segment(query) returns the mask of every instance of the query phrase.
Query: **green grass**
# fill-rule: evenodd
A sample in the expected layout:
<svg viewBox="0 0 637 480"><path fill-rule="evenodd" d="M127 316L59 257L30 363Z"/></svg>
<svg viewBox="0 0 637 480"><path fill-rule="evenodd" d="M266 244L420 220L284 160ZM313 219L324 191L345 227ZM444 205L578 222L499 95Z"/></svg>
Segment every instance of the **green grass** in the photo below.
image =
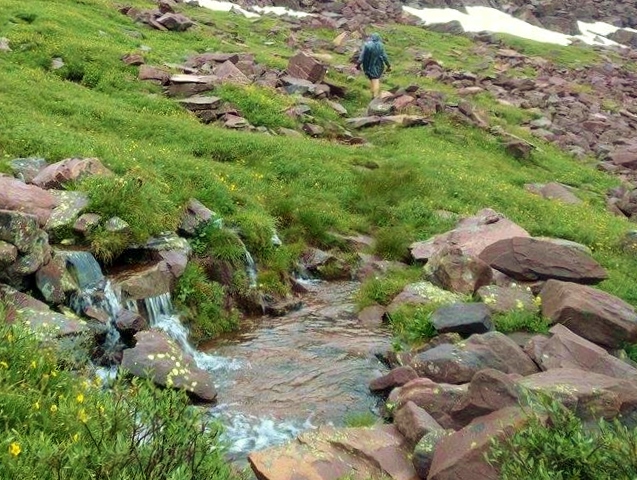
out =
<svg viewBox="0 0 637 480"><path fill-rule="evenodd" d="M357 412L355 413L351 413L347 415L344 420L345 427L371 427L378 423L379 419L377 416L370 412Z"/></svg>
<svg viewBox="0 0 637 480"><path fill-rule="evenodd" d="M497 330L503 333L508 333L522 331L547 334L550 326L550 321L542 317L537 313L521 310L509 312L505 314L498 314L493 316L494 323Z"/></svg>

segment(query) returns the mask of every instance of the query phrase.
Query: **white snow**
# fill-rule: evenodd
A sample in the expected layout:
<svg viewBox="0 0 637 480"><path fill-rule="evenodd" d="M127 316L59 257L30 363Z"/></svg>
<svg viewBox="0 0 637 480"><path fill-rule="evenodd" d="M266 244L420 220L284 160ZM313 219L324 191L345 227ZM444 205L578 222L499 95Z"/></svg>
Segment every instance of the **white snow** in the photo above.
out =
<svg viewBox="0 0 637 480"><path fill-rule="evenodd" d="M234 10L241 13L248 18L256 18L262 16L258 12L262 14L273 13L280 16L287 15L301 18L308 16L312 16L312 14L288 9L284 7L276 7L272 6L268 7L261 7L255 6L250 9L255 11L250 11L230 2L214 0L194 0L189 3L191 4L195 4L213 11L220 11L227 12Z"/></svg>
<svg viewBox="0 0 637 480"><path fill-rule="evenodd" d="M264 13L265 14L269 13L273 13L280 16L286 15L301 18L314 15L308 13L297 11L291 10L287 8L283 7L269 6L271 7L261 7L255 6L251 8L258 12Z"/></svg>

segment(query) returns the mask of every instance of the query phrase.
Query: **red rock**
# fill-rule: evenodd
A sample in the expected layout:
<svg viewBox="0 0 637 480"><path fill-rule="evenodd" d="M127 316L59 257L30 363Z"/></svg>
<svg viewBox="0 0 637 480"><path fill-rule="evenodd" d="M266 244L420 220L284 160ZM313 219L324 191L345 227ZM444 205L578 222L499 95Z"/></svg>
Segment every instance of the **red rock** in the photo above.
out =
<svg viewBox="0 0 637 480"><path fill-rule="evenodd" d="M479 257L492 267L518 280L525 281L531 281L554 278L559 280L572 281L580 283L598 283L608 277L606 271L589 255L576 249L551 242L525 237L516 237L496 242L484 249Z"/></svg>
<svg viewBox="0 0 637 480"><path fill-rule="evenodd" d="M637 169L637 144L630 144L622 148L616 150L609 155L610 160L616 165L627 168L632 169Z"/></svg>
<svg viewBox="0 0 637 480"><path fill-rule="evenodd" d="M429 473L428 480L498 480L499 476L497 468L487 462L484 457L492 445L493 440L502 440L522 428L528 423L529 417L522 409L515 407L509 407L476 419L461 430L445 437L437 444Z"/></svg>
<svg viewBox="0 0 637 480"><path fill-rule="evenodd" d="M320 83L323 79L327 70L323 64L311 57L301 52L290 58L289 63L288 62L287 72L290 76L315 83Z"/></svg>
<svg viewBox="0 0 637 480"><path fill-rule="evenodd" d="M127 65L134 66L139 66L144 64L145 62L143 55L139 54L127 54L122 57L122 61Z"/></svg>
<svg viewBox="0 0 637 480"><path fill-rule="evenodd" d="M440 251L430 258L426 268L430 274L433 282L440 285L447 290L463 294L473 295L478 288L491 284L493 276L491 268L485 263L477 257L465 254L458 248L449 248Z"/></svg>
<svg viewBox="0 0 637 480"><path fill-rule="evenodd" d="M101 220L101 216L97 214L91 213L85 213L80 216L75 222L73 226L73 231L81 235L85 236L93 229L98 226Z"/></svg>
<svg viewBox="0 0 637 480"><path fill-rule="evenodd" d="M223 53L215 52L213 53L204 53L196 55L190 57L186 63L187 66L197 68L202 68L205 64L209 64L224 63L228 61L235 64L239 61L239 55L232 53Z"/></svg>
<svg viewBox="0 0 637 480"><path fill-rule="evenodd" d="M68 279L65 262L63 258L59 257L54 257L48 262L39 268L35 275L36 284L44 299L49 303L58 305L63 304L66 298L66 292L70 283ZM67 279L65 282L65 275Z"/></svg>
<svg viewBox="0 0 637 480"><path fill-rule="evenodd" d="M114 284L121 290L123 299L130 300L135 300L158 296L170 292L172 276L166 262L158 262L153 265L141 268L133 268L120 272L113 279Z"/></svg>
<svg viewBox="0 0 637 480"><path fill-rule="evenodd" d="M365 326L372 327L378 327L382 325L383 321L383 317L386 311L384 307L379 305L373 305L363 309L358 315L359 322Z"/></svg>
<svg viewBox="0 0 637 480"><path fill-rule="evenodd" d="M251 83L250 79L230 61L226 61L214 69L214 74L221 83L229 83L241 85L247 85Z"/></svg>
<svg viewBox="0 0 637 480"><path fill-rule="evenodd" d="M410 247L412 256L415 260L428 261L435 253L448 246L458 247L463 253L468 255L479 256L485 248L500 240L516 237L529 237L529 233L500 214L490 209L485 209L478 212L475 216L461 220L454 230L435 236L426 241L413 243Z"/></svg>
<svg viewBox="0 0 637 480"><path fill-rule="evenodd" d="M545 185L540 188L540 194L545 198L558 200L564 203L569 204L581 204L582 202L578 197L573 194L570 190L561 184L556 182L552 182Z"/></svg>
<svg viewBox="0 0 637 480"><path fill-rule="evenodd" d="M177 14L168 12L156 19L156 23L165 28L169 30L174 31L182 32L187 30L194 25L193 21L187 17L181 14Z"/></svg>
<svg viewBox="0 0 637 480"><path fill-rule="evenodd" d="M637 342L637 314L632 306L617 297L591 287L554 280L549 280L541 291L540 296L542 300L542 315L555 323L560 323L576 334L592 342L611 348L622 348L625 344Z"/></svg>
<svg viewBox="0 0 637 480"><path fill-rule="evenodd" d="M492 312L501 313L506 313L516 311L527 311L536 312L540 309L534 301L534 297L530 290L519 286L511 286L507 287L494 285L479 288L476 295Z"/></svg>
<svg viewBox="0 0 637 480"><path fill-rule="evenodd" d="M216 214L196 199L190 199L182 216L179 228L180 233L189 236L193 236L197 231L200 228L212 219Z"/></svg>
<svg viewBox="0 0 637 480"><path fill-rule="evenodd" d="M329 427L324 427L302 434L295 440L285 445L251 453L248 458L251 467L259 480L336 480L346 477L356 480L367 480L371 478L384 478L396 480L417 480L417 476L409 458L411 452L404 438L391 424L370 428L356 428L336 429Z"/></svg>
<svg viewBox="0 0 637 480"><path fill-rule="evenodd" d="M434 418L423 409L417 406L414 402L409 401L398 409L394 415L393 423L406 439L414 445L419 442L422 437L432 431L443 429Z"/></svg>
<svg viewBox="0 0 637 480"><path fill-rule="evenodd" d="M34 215L37 217L40 226L44 226L50 217L53 210L57 205L57 199L50 193L36 186L26 184L13 178L9 177L0 176L0 209L16 211Z"/></svg>
<svg viewBox="0 0 637 480"><path fill-rule="evenodd" d="M371 381L370 384L370 390L376 392L383 391L399 387L418 377L417 373L410 366L402 366L393 369L388 373Z"/></svg>
<svg viewBox="0 0 637 480"><path fill-rule="evenodd" d="M71 181L76 181L84 178L88 176L101 175L112 175L112 172L103 165L99 159L95 158L69 158L48 166L37 174L32 183L44 189L61 188L65 184Z"/></svg>
<svg viewBox="0 0 637 480"><path fill-rule="evenodd" d="M5 268L16 261L18 257L18 252L17 248L13 245L4 241L0 240L0 268Z"/></svg>
<svg viewBox="0 0 637 480"><path fill-rule="evenodd" d="M152 81L161 85L167 85L170 81L170 73L166 70L151 66L147 65L141 65L139 70L138 77L139 80L143 80Z"/></svg>

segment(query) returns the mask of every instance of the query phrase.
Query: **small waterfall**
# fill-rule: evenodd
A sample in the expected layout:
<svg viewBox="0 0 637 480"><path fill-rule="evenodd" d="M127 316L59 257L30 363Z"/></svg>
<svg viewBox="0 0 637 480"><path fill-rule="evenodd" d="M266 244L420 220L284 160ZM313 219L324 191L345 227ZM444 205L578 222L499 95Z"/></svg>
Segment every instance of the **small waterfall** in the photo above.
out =
<svg viewBox="0 0 637 480"><path fill-rule="evenodd" d="M94 287L105 279L99 264L91 253L87 251L57 250L56 255L62 256L65 260L69 271L76 281L81 290Z"/></svg>
<svg viewBox="0 0 637 480"><path fill-rule="evenodd" d="M171 298L169 293L165 293L157 296L144 299L144 305L146 309L150 326L159 329L163 331L178 344L185 353L193 358L198 367L208 371L212 371L221 369L232 370L237 370L241 368L241 363L234 359L210 355L196 350L190 343L188 339L189 334L188 330L181 322L172 305Z"/></svg>
<svg viewBox="0 0 637 480"><path fill-rule="evenodd" d="M257 268L253 258L249 251L245 248L246 271L250 282L250 288L255 288L257 285Z"/></svg>

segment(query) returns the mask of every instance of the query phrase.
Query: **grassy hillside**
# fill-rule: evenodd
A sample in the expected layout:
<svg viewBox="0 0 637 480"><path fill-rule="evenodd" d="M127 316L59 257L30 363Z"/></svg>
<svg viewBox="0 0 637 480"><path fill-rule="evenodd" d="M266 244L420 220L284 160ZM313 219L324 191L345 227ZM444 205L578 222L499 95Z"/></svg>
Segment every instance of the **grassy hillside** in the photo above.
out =
<svg viewBox="0 0 637 480"><path fill-rule="evenodd" d="M137 24L118 12L115 3L105 0L35 0L29 1L3 0L0 12L0 36L9 38L12 52L0 53L0 163L6 171L8 159L39 155L52 162L72 156L97 156L120 176L76 186L91 192L91 211L122 217L131 224L137 240L176 226L181 207L194 196L241 229L243 237L258 262L263 275L288 269L304 245L339 246L332 233L369 233L384 240L380 253L392 258L403 254L408 243L448 229L453 223L435 214L438 209L465 215L487 206L502 212L536 235L556 236L587 244L611 275L601 287L637 305L637 260L621 252L617 244L631 224L606 213L603 195L617 180L544 144L529 163L508 156L496 138L440 115L430 127L406 129L380 128L363 133L373 146L345 146L330 141L231 131L199 123L196 118L162 95L159 87L136 80L137 67L125 66L120 56L144 49L147 64L180 63L190 54L207 51L251 52L259 62L282 69L295 51L285 41L293 34L299 43L312 38L331 40L336 33L325 30L290 32L289 25L267 17L256 20L180 5L180 10L201 24L187 33L160 32ZM416 76L415 53L427 51L450 67L469 68L481 61L468 39L444 36L415 27L391 26L381 28L394 69L384 85L401 86L413 83L454 93L447 88ZM283 111L297 99L258 87L226 88L214 93L234 102L253 125L273 128L295 124ZM537 198L524 190L524 183L558 181L579 188L586 202L578 207ZM331 67L328 78L349 88L344 104L352 114L362 114L369 99L364 77L351 78ZM518 134L517 125L527 114L483 98L480 104L495 122ZM596 52L551 47L551 58L569 65L598 61ZM322 102L309 102L317 122L337 121L336 115ZM275 251L270 244L271 227L277 228L285 246ZM333 66L347 64L347 56L326 51ZM512 40L512 46L539 53L537 44ZM53 71L50 60L61 56L66 66ZM108 251L108 238L94 238L94 244ZM129 3L148 8L153 4L138 0ZM370 160L379 168L360 168Z"/></svg>

